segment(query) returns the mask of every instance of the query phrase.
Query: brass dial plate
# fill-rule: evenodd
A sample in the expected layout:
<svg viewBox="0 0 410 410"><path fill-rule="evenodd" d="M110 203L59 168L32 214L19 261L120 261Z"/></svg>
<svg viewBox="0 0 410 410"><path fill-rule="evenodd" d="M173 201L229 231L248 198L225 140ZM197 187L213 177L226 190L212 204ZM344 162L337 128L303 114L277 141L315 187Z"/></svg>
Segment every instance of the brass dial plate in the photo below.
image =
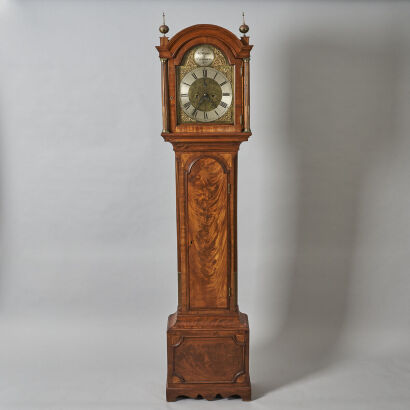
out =
<svg viewBox="0 0 410 410"><path fill-rule="evenodd" d="M220 49L208 44L202 44L189 49L180 63L182 64L176 67L177 95L177 118L178 124L188 123L207 122L227 124L233 124L234 116L234 83L234 66L231 66ZM200 113L194 114L194 108L199 102L201 88L204 88L203 79L194 85L194 78L188 74L193 72L199 79L203 77L203 69L207 68L207 77L208 79L217 72L219 73L215 79L218 81L218 86L221 94L231 93L227 101L228 95L222 96L218 103L218 96L216 85L212 82L206 83L206 85L216 92L206 92L202 91L202 94L209 94L202 99L199 109ZM195 52L208 47L213 53L214 57L212 62L207 66L200 66L195 61ZM189 86L188 90L193 86L191 94L194 98L197 93L198 99L189 100L189 91L185 88ZM209 109L215 107L216 101L218 104L217 114ZM226 85L220 86L226 79L230 89L226 89ZM190 80L186 81L187 86L182 83L185 77ZM187 108L183 105L188 103L192 104ZM220 107L219 102L224 102ZM207 112L206 116L202 112Z"/></svg>
<svg viewBox="0 0 410 410"><path fill-rule="evenodd" d="M186 74L182 80L180 86L180 100L182 110L191 118L200 122L211 122L216 121L226 113L232 104L232 88L230 83L223 73L213 68L206 67L195 69Z"/></svg>

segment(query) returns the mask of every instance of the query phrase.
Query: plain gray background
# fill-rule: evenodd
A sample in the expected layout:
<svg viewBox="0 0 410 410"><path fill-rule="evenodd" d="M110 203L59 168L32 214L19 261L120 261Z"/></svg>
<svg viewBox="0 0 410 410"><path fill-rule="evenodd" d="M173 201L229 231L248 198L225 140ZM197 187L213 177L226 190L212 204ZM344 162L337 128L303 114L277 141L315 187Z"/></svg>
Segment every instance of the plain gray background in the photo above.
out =
<svg viewBox="0 0 410 410"><path fill-rule="evenodd" d="M390 1L280 2L194 1L1 0L0 5L0 218L1 229L0 316L0 409L93 409L234 408L399 410L410 408L410 187L410 3ZM154 46L158 44L162 10L166 10L170 36L189 25L200 23L220 24L237 34L244 9L253 48L251 64L251 140L241 146L239 157L239 299L241 310L249 314L251 330L251 372L255 402L245 403L237 400L165 402L165 332L167 315L175 311L177 300L174 157L171 145L161 141L160 63Z"/></svg>

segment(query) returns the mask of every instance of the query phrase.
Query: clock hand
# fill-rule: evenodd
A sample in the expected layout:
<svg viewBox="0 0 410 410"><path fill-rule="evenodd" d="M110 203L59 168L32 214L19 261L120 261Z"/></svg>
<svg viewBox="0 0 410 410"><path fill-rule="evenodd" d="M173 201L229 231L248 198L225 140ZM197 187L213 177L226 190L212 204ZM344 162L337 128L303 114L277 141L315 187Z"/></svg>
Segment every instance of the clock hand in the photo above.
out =
<svg viewBox="0 0 410 410"><path fill-rule="evenodd" d="M198 105L198 109L199 109L201 104L203 100L207 95L208 94L204 94L200 99Z"/></svg>

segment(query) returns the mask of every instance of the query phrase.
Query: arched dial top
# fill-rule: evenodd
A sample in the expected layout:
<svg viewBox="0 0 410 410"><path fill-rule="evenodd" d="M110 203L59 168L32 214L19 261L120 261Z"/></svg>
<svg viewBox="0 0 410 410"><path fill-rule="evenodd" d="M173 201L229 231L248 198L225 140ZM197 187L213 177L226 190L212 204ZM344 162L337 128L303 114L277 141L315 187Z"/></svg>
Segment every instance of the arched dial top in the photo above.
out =
<svg viewBox="0 0 410 410"><path fill-rule="evenodd" d="M184 112L191 118L200 122L211 122L216 121L223 116L230 107L232 103L232 85L225 75L220 71L211 67L199 67L185 74L180 83L180 105Z"/></svg>

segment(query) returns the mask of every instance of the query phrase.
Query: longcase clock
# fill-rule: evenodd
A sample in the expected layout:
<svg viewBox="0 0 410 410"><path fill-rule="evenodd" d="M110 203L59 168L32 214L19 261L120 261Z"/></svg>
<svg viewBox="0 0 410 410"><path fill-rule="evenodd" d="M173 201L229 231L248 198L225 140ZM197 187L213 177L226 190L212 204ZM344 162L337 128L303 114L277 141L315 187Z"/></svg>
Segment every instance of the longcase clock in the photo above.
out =
<svg viewBox="0 0 410 410"><path fill-rule="evenodd" d="M251 386L249 374L249 329L247 315L239 311L237 296L237 174L239 145L251 136L249 117L249 60L252 47L246 34L248 27L244 24L239 28L243 35L240 39L225 28L204 24L187 27L169 39L164 34L169 30L165 23L159 28L163 35L157 48L161 63L163 127L161 137L172 144L175 152L178 266L178 310L169 316L167 331L167 373L166 399L174 402L178 396L214 398L218 395L225 397L238 395L244 400L251 400Z"/></svg>

